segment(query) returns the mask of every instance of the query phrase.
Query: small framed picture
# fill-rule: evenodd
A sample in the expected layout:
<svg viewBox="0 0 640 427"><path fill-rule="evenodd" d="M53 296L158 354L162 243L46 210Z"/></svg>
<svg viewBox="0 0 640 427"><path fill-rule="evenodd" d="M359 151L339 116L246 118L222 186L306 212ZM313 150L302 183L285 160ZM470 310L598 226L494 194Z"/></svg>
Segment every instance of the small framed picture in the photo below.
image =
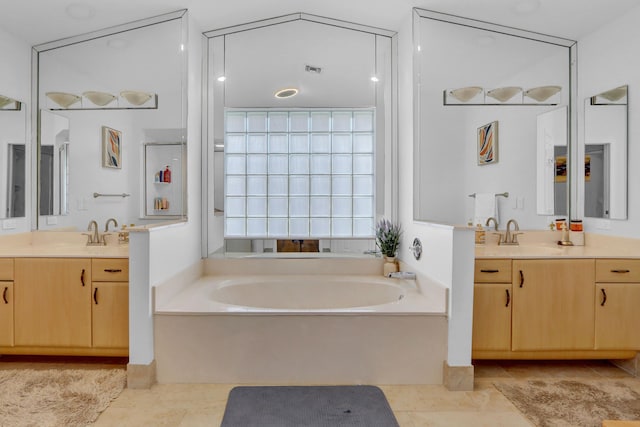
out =
<svg viewBox="0 0 640 427"><path fill-rule="evenodd" d="M102 166L108 168L114 168L121 169L122 165L122 132L105 126L103 126L102 129Z"/></svg>
<svg viewBox="0 0 640 427"><path fill-rule="evenodd" d="M477 142L478 148L478 165L486 165L498 163L498 121L494 121L478 128Z"/></svg>

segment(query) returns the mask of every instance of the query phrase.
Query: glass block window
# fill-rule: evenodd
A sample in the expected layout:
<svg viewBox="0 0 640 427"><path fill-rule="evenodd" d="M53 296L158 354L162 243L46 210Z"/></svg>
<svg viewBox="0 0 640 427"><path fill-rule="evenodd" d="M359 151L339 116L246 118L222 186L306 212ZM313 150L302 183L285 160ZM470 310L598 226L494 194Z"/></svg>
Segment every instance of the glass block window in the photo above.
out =
<svg viewBox="0 0 640 427"><path fill-rule="evenodd" d="M252 110L228 109L225 114L225 238L372 238L374 234L375 162L374 109L304 110L283 111L279 110Z"/></svg>

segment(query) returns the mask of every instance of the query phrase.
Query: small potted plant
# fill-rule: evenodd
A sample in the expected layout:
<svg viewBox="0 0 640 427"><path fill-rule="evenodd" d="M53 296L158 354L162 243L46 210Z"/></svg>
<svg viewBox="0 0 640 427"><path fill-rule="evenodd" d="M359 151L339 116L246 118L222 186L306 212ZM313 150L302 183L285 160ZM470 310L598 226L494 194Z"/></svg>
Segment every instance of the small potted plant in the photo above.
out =
<svg viewBox="0 0 640 427"><path fill-rule="evenodd" d="M385 276L392 272L397 271L398 267L395 259L399 245L400 237L402 233L400 225L394 224L390 221L384 218L382 218L376 225L376 244L385 258L384 273Z"/></svg>

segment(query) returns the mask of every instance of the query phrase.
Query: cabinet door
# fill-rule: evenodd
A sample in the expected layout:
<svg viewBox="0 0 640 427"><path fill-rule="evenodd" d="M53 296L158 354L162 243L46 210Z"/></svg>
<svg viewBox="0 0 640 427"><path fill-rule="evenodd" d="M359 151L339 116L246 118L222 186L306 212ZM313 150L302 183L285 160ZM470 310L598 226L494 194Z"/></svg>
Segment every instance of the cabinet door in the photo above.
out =
<svg viewBox="0 0 640 427"><path fill-rule="evenodd" d="M513 260L513 276L512 351L556 350L585 350L594 348L594 313L595 289L594 285L595 269L594 259L571 259L567 260Z"/></svg>
<svg viewBox="0 0 640 427"><path fill-rule="evenodd" d="M497 283L499 284L485 283L475 283L474 288L473 335L472 350L503 350L507 351L511 349L511 284Z"/></svg>
<svg viewBox="0 0 640 427"><path fill-rule="evenodd" d="M595 349L640 350L640 283L597 283L596 288L595 315Z"/></svg>
<svg viewBox="0 0 640 427"><path fill-rule="evenodd" d="M15 301L14 305L15 315L15 345L20 346L87 347L91 347L91 260L80 258L67 259L63 258L23 258L15 260L15 274L14 287Z"/></svg>
<svg viewBox="0 0 640 427"><path fill-rule="evenodd" d="M128 287L128 282L93 282L92 307L93 347L100 348L128 348L129 341L128 318L128 298L129 294Z"/></svg>
<svg viewBox="0 0 640 427"><path fill-rule="evenodd" d="M14 342L14 309L13 286L13 282L6 281L4 282L0 282L0 346L13 346Z"/></svg>

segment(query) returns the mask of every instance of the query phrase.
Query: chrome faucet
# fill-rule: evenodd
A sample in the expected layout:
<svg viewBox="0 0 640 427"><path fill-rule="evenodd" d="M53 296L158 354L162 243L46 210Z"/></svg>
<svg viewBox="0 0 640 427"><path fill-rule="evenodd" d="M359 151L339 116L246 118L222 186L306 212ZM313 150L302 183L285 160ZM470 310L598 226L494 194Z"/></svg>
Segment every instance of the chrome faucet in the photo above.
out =
<svg viewBox="0 0 640 427"><path fill-rule="evenodd" d="M85 233L88 237L87 245L104 245L105 243L104 239L102 239L98 231L98 225L96 221L92 220L89 224L87 230L92 233Z"/></svg>
<svg viewBox="0 0 640 427"><path fill-rule="evenodd" d="M115 218L110 218L106 221L105 226L105 233L108 233L109 231L109 224L112 223L114 224L114 227L118 227L118 223Z"/></svg>
<svg viewBox="0 0 640 427"><path fill-rule="evenodd" d="M486 221L485 226L489 226L491 221L493 221L494 225L494 230L497 231L498 229L498 221L493 217L489 217Z"/></svg>
<svg viewBox="0 0 640 427"><path fill-rule="evenodd" d="M511 225L514 224L514 231L519 231L519 225L515 219L511 219L507 222L506 231L504 237L504 241L501 241L500 244L507 245L517 245L519 244L517 240L517 235L522 233L511 233Z"/></svg>

